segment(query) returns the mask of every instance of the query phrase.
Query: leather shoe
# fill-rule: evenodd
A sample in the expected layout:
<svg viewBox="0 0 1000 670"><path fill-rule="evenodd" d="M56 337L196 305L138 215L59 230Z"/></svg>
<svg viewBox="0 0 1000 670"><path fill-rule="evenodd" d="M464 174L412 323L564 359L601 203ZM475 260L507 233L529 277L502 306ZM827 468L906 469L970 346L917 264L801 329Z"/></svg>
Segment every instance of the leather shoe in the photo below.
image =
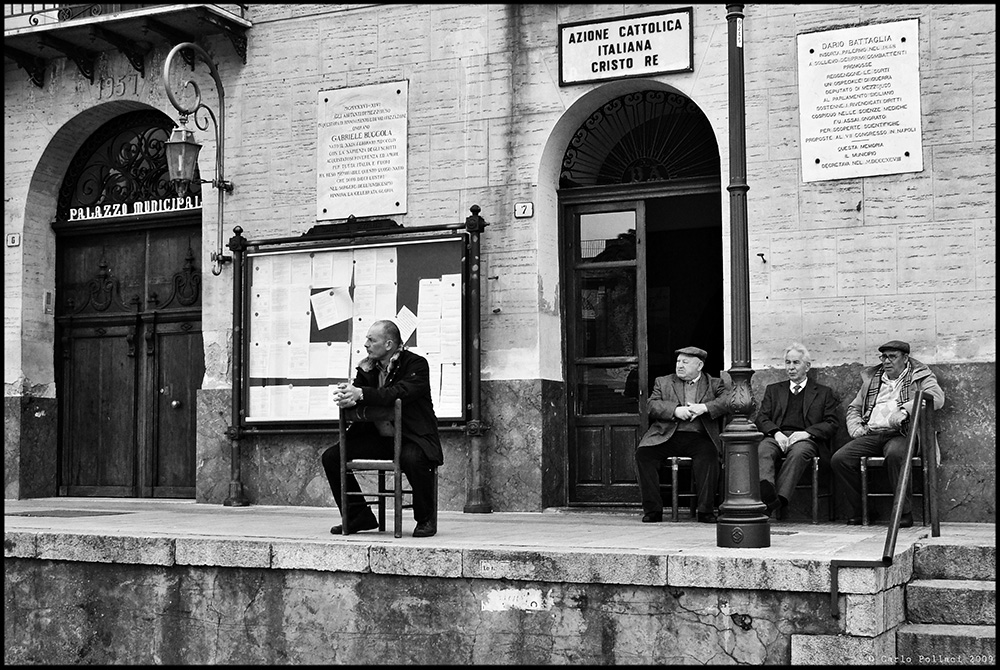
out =
<svg viewBox="0 0 1000 670"><path fill-rule="evenodd" d="M374 515L369 514L369 516L356 521L352 521L348 523L348 535L362 531L377 529L379 525L378 520ZM343 523L331 527L330 532L334 535L343 535Z"/></svg>
<svg viewBox="0 0 1000 670"><path fill-rule="evenodd" d="M776 520L780 520L784 518L788 503L787 499L781 496L777 496L773 500L766 501L766 514L769 516L773 516Z"/></svg>
<svg viewBox="0 0 1000 670"><path fill-rule="evenodd" d="M905 513L901 515L900 528L908 528L912 527L914 523L912 513Z"/></svg>
<svg viewBox="0 0 1000 670"><path fill-rule="evenodd" d="M650 512L643 515L642 520L643 523L662 522L662 512Z"/></svg>
<svg viewBox="0 0 1000 670"><path fill-rule="evenodd" d="M717 523L717 517L714 513L710 512L706 513L698 512L697 515L697 521L703 523Z"/></svg>
<svg viewBox="0 0 1000 670"><path fill-rule="evenodd" d="M413 537L430 537L436 535L436 523L433 521L428 521L424 522L418 522L413 532Z"/></svg>

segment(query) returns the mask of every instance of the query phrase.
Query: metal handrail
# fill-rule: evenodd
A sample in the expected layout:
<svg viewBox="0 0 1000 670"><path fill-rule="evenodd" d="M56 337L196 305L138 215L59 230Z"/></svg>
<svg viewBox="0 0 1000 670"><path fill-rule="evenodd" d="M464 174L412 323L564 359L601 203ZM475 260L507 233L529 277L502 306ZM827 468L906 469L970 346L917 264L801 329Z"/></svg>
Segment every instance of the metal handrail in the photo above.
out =
<svg viewBox="0 0 1000 670"><path fill-rule="evenodd" d="M893 507L882 556L883 561L890 561L893 556L901 521L902 509L912 472L912 460L916 452L924 393L923 386L918 391L913 404L914 410L911 420L911 428L901 474L899 478L893 500ZM861 504L868 504L863 500Z"/></svg>
<svg viewBox="0 0 1000 670"><path fill-rule="evenodd" d="M920 387L914 400L914 410L911 420L911 428L901 475L894 494L892 514L881 559L875 560L831 560L831 616L836 619L840 618L838 590L839 584L839 569L843 567L887 567L892 565L894 551L899 531L902 513L902 503L909 484L912 468L912 460L915 453L918 437L923 446L924 453L923 466L926 470L928 486L924 489L924 496L930 496L929 505L933 538L940 536L940 529L936 497L937 467L937 447L936 432L933 428L933 398L925 398L924 388Z"/></svg>

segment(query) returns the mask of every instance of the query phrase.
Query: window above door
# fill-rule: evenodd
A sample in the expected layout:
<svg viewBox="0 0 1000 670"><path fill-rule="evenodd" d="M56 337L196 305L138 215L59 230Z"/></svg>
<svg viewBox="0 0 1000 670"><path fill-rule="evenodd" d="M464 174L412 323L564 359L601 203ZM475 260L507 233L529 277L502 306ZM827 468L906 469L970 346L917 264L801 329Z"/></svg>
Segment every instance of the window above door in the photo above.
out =
<svg viewBox="0 0 1000 670"><path fill-rule="evenodd" d="M576 131L563 157L560 184L561 189L695 179L718 175L720 170L719 148L709 122L699 108L688 98L679 94L656 89L622 95L601 106Z"/></svg>

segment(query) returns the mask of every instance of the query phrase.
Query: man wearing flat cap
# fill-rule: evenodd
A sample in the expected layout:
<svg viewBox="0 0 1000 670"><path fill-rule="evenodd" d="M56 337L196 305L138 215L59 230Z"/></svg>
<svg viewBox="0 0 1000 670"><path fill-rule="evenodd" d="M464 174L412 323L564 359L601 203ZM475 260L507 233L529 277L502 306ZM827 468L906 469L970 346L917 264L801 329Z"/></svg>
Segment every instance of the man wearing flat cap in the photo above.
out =
<svg viewBox="0 0 1000 670"><path fill-rule="evenodd" d="M720 436L724 417L730 410L722 381L701 372L708 354L705 350L693 346L677 349L676 373L656 378L648 403L650 426L637 445L635 460L643 511L642 522L662 522L663 501L660 492L659 468L669 456L692 457L693 478L697 492L697 520L713 524L716 520L714 509L720 469L720 458L723 448Z"/></svg>
<svg viewBox="0 0 1000 670"><path fill-rule="evenodd" d="M933 398L934 408L939 409L944 405L945 397L933 371L926 365L911 357L909 344L899 340L892 340L878 347L881 364L861 370L862 383L860 390L847 408L846 417L848 431L852 439L840 448L832 457L832 468L841 490L846 496L850 507L849 526L862 524L862 505L866 503L861 499L860 458L870 456L884 456L891 487L895 490L901 473L906 453L914 401L919 389L923 388L925 395ZM913 523L911 499L908 491L902 503L901 527L911 527Z"/></svg>

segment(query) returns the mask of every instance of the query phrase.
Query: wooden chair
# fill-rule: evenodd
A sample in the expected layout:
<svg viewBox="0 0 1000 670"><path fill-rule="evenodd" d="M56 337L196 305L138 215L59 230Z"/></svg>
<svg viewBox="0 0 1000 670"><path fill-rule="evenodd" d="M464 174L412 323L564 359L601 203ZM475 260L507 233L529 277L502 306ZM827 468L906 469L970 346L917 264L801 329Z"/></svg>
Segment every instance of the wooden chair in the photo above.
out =
<svg viewBox="0 0 1000 670"><path fill-rule="evenodd" d="M347 473L375 473L378 483L378 491L372 494L377 498L379 527L379 531L385 531L386 500L392 497L394 514L394 537L398 538L402 537L402 512L404 508L411 508L412 504L403 504L403 495L412 495L412 489L403 489L400 462L402 443L402 400L397 398L393 407L381 407L365 406L343 409L339 411L341 494L341 510L348 510L348 495L346 485ZM347 459L347 426L349 422L373 422L391 420L393 428L393 459ZM437 509L437 470L435 467L433 491L435 518ZM343 518L343 534L348 534L348 522ZM391 473L393 486L390 490L387 485L387 478Z"/></svg>
<svg viewBox="0 0 1000 670"><path fill-rule="evenodd" d="M679 518L679 502L682 497L688 500L692 518L696 516L697 506L697 495L692 482L686 491L680 491L680 470L683 465L690 474L692 466L692 458L688 457L673 456L666 459L670 470L670 484L663 483L665 478L661 475L661 495L665 489L669 489L671 504L671 521L677 522Z"/></svg>
<svg viewBox="0 0 1000 670"><path fill-rule="evenodd" d="M894 498L894 491L880 492L872 491L870 477L874 469L885 469L885 457L861 457L860 462L862 509L862 525L868 526L870 522L870 512L869 501L873 498ZM910 494L913 499L921 499L922 525L928 525L930 514L929 508L930 498L926 493L930 487L928 480L929 475L928 469L924 467L922 456L914 456L911 461L913 475L910 480ZM920 478L921 484L919 488L912 485L917 479L916 473L920 470Z"/></svg>
<svg viewBox="0 0 1000 670"><path fill-rule="evenodd" d="M812 466L803 476L802 481L794 488L798 490L809 489L811 494L811 515L813 524L818 524L819 502L820 498L828 498L828 513L830 522L835 520L835 514L833 488L833 471L828 467L825 471L826 491L822 493L820 485L822 468L820 458L817 456L812 458ZM784 513L779 509L780 518L784 518ZM810 476L806 482L806 475Z"/></svg>

